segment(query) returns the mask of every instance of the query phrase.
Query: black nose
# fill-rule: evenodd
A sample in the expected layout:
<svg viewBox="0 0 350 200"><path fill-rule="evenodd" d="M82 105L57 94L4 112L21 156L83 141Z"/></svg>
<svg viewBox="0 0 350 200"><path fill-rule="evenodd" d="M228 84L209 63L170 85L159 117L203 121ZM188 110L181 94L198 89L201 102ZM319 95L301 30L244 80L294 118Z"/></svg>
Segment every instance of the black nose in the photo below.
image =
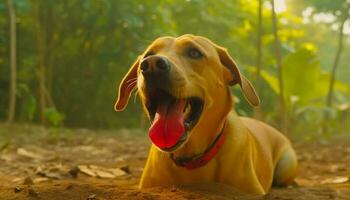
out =
<svg viewBox="0 0 350 200"><path fill-rule="evenodd" d="M170 71L170 64L168 60L164 57L155 55L152 56L150 56L142 60L140 68L143 74L164 73Z"/></svg>
<svg viewBox="0 0 350 200"><path fill-rule="evenodd" d="M160 57L156 62L156 66L159 70L164 71L168 71L170 68L168 60L162 57Z"/></svg>

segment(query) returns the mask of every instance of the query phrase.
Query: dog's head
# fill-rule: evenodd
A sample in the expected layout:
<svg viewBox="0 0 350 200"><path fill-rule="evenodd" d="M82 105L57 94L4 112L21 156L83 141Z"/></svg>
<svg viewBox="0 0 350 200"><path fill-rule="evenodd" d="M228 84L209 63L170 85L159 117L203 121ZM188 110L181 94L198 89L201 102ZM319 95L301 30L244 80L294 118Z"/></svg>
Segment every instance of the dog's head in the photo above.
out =
<svg viewBox="0 0 350 200"><path fill-rule="evenodd" d="M162 37L154 41L146 50L143 54L139 56L121 82L119 89L119 95L114 109L121 112L126 106L131 93L136 86L144 108L152 124L149 130L149 135L153 143L159 148L165 151L173 151L185 143L192 130L199 126L205 127L208 123L217 123L225 118L232 105L231 96L227 86L239 84L245 96L249 103L254 106L259 106L259 99L254 89L248 80L241 74L234 61L225 48L220 47L209 40L203 37L191 35L184 35L178 38L170 37Z"/></svg>

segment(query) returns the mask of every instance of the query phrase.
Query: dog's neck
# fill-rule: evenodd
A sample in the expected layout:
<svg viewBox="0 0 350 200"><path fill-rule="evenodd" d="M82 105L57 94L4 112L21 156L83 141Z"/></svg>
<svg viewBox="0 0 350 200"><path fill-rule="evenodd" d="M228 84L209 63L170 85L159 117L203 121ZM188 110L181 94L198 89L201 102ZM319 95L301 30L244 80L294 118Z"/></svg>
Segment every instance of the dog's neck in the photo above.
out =
<svg viewBox="0 0 350 200"><path fill-rule="evenodd" d="M189 134L190 137L187 142L183 147L173 153L174 157L190 157L202 154L210 147L221 132L226 120L228 114L233 108L233 97L227 89L226 98L222 98L218 100L211 106L205 110L198 124Z"/></svg>
<svg viewBox="0 0 350 200"><path fill-rule="evenodd" d="M221 147L224 143L227 133L226 127L227 121L226 119L225 122L220 132L212 143L203 153L190 157L178 157L176 158L173 153L170 156L173 161L176 165L180 167L184 167L191 170L191 169L195 169L201 167L205 165L215 157Z"/></svg>

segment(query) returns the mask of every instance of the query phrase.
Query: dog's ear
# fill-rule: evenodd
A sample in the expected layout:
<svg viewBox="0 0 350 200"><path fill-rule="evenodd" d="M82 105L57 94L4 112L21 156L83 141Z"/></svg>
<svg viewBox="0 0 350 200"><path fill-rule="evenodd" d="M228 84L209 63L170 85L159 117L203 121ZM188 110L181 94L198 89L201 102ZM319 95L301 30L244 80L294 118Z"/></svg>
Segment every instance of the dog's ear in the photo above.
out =
<svg viewBox="0 0 350 200"><path fill-rule="evenodd" d="M248 79L241 74L235 62L226 49L221 47L217 46L217 49L221 63L228 69L224 74L228 84L231 85L239 84L247 101L253 106L259 106L260 102L260 100L254 88Z"/></svg>
<svg viewBox="0 0 350 200"><path fill-rule="evenodd" d="M131 67L120 83L119 90L118 98L115 104L114 109L117 111L123 111L128 103L129 98L131 94L137 83L137 72L141 56L140 55Z"/></svg>

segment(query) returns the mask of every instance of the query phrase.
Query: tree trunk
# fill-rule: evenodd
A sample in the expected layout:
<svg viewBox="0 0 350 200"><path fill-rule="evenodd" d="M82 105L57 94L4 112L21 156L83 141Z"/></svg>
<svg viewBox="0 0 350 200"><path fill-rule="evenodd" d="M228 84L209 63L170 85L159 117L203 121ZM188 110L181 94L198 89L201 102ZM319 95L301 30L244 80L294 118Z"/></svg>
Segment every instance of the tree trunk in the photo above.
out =
<svg viewBox="0 0 350 200"><path fill-rule="evenodd" d="M258 21L257 30L257 49L256 72L256 88L258 93L258 95L261 90L260 82L261 78L261 74L262 56L262 46L261 44L263 31L262 28L262 0L258 0ZM254 109L254 117L258 119L261 119L261 111L259 107L258 107Z"/></svg>
<svg viewBox="0 0 350 200"><path fill-rule="evenodd" d="M282 67L281 58L280 39L279 41L278 31L277 16L276 16L274 0L271 0L272 10L272 24L274 39L274 44L275 56L278 73L279 94L279 109L281 123L280 127L283 132L286 133L287 129L287 122L286 109L284 97L283 74L282 71L283 71Z"/></svg>
<svg viewBox="0 0 350 200"><path fill-rule="evenodd" d="M16 15L14 6L12 2L12 0L7 0L8 10L9 15L10 29L9 33L10 37L10 77L9 100L8 117L7 122L12 124L15 119L16 105L16 55Z"/></svg>
<svg viewBox="0 0 350 200"><path fill-rule="evenodd" d="M349 17L350 5L349 3L346 8L344 10L342 14L343 18L340 23L338 39L338 46L333 64L331 74L326 102L326 106L327 108L331 108L332 106L332 102L334 89L334 85L336 76L336 71L338 67L341 54L342 54L343 47L344 27L345 23ZM328 132L329 128L328 124L329 118L329 116L328 111L325 115L325 117L322 129L322 133L325 134Z"/></svg>
<svg viewBox="0 0 350 200"><path fill-rule="evenodd" d="M38 74L39 94L39 109L40 121L42 125L46 125L45 110L47 106L46 103L46 97L45 76L45 46L44 39L45 35L44 34L41 26L40 5L38 0L33 0L33 13L36 23L36 28L35 26L37 39L38 62L38 71L37 69Z"/></svg>
<svg viewBox="0 0 350 200"><path fill-rule="evenodd" d="M46 54L46 75L46 89L49 96L51 96L52 92L54 73L55 56L53 52L53 51L55 43L54 35L55 29L52 28L52 24L55 23L57 24L54 19L54 11L52 7L55 7L46 3L45 7L46 9L44 13L45 13L45 19L42 24L43 24L46 35L46 49L50 50Z"/></svg>
<svg viewBox="0 0 350 200"><path fill-rule="evenodd" d="M339 63L340 57L343 49L343 45L344 27L345 23L347 20L349 16L350 3L344 11L343 15L344 17L340 23L339 33L338 40L338 46L337 50L333 64L332 68L331 77L329 85L328 93L326 102L326 106L328 107L332 107L332 101L334 86L335 79L336 75L336 71Z"/></svg>

